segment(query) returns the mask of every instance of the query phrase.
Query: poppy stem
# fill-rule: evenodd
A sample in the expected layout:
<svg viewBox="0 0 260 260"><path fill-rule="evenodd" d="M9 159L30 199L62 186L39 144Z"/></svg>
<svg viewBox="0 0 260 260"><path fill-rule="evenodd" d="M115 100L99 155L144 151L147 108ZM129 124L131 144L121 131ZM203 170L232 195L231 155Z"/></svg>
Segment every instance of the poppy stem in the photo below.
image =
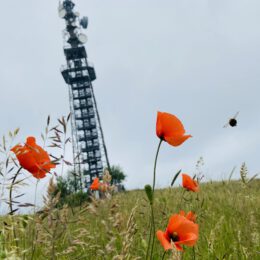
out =
<svg viewBox="0 0 260 260"><path fill-rule="evenodd" d="M195 247L193 245L193 260L196 260L196 256Z"/></svg>
<svg viewBox="0 0 260 260"><path fill-rule="evenodd" d="M160 148L161 145L163 140L161 138L157 149L154 165L154 169L153 178L153 187L152 185L153 189L153 193L154 193L156 178L156 168L158 156Z"/></svg>
<svg viewBox="0 0 260 260"><path fill-rule="evenodd" d="M164 251L162 258L162 260L164 260L164 259L166 255L167 251Z"/></svg>
<svg viewBox="0 0 260 260"><path fill-rule="evenodd" d="M153 182L152 191L153 199L151 203L151 221L150 234L149 239L148 250L149 250L151 238L152 237L151 253L150 254L151 258L149 259L152 259L153 250L155 237L155 225L154 212L153 208L154 198L154 194L156 179L156 169L158 157L159 152L163 139L160 139L160 141L157 150L155 158L154 167L153 178Z"/></svg>
<svg viewBox="0 0 260 260"><path fill-rule="evenodd" d="M34 201L34 215L36 213L36 209L37 195L37 189L39 181L39 180L38 178L36 184L35 188Z"/></svg>
<svg viewBox="0 0 260 260"><path fill-rule="evenodd" d="M152 223L151 223L153 228L152 230L153 236L152 234L152 239L151 254L151 258L149 259L152 259L153 251L155 236L155 225L154 214L153 205L151 205L151 209Z"/></svg>
<svg viewBox="0 0 260 260"><path fill-rule="evenodd" d="M146 256L146 260L148 259L148 257L150 246L152 231L152 225L153 227L152 220L152 216L150 216L150 220L149 224L150 228L149 235L149 239L147 249ZM152 212L152 209L151 210Z"/></svg>
<svg viewBox="0 0 260 260"><path fill-rule="evenodd" d="M151 230L150 234L152 234L153 232L152 239L152 243L151 254L151 258L149 259L152 259L153 253L154 240L155 234L155 228L154 215L153 206L151 203L151 221L152 219L151 227L150 232ZM151 236L150 237L151 239Z"/></svg>
<svg viewBox="0 0 260 260"><path fill-rule="evenodd" d="M37 189L39 181L39 180L38 178L36 184L35 188L34 203L34 224L36 224L35 215L36 217L36 211L37 195ZM34 225L33 234L33 241L37 241L37 236L38 234L36 229L36 225ZM35 258L34 257L34 255L36 247L36 243L32 242L32 252L31 259Z"/></svg>

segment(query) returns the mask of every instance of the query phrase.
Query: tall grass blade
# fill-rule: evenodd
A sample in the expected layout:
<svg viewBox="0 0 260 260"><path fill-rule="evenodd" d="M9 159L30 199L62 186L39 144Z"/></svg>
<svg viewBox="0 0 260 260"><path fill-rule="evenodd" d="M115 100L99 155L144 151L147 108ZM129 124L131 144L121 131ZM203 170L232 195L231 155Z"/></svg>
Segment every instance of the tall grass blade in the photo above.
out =
<svg viewBox="0 0 260 260"><path fill-rule="evenodd" d="M230 173L228 181L230 182L233 175L236 169L236 165L235 167L233 167L232 171Z"/></svg>
<svg viewBox="0 0 260 260"><path fill-rule="evenodd" d="M171 183L171 188L173 186L178 177L181 172L181 168L175 175Z"/></svg>

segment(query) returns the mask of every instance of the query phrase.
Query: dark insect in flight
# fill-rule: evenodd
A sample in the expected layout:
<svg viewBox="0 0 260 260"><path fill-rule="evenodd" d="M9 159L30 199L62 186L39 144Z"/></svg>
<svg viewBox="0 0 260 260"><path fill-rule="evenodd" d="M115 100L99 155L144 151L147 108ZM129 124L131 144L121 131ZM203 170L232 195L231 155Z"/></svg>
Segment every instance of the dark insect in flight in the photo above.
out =
<svg viewBox="0 0 260 260"><path fill-rule="evenodd" d="M239 113L238 111L233 117L229 119L228 123L224 125L224 129L225 128L229 126L233 127L237 126L237 119L236 119Z"/></svg>

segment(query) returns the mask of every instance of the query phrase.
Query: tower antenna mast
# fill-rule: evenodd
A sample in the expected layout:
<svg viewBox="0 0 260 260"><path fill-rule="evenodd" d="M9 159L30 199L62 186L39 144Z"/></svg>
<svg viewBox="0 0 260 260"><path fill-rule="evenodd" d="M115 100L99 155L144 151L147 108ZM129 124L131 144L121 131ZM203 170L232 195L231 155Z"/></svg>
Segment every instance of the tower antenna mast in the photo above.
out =
<svg viewBox="0 0 260 260"><path fill-rule="evenodd" d="M64 44L64 53L66 58L67 64L62 66L61 73L68 86L69 92L69 97L71 116L73 154L74 166L75 190L81 189L89 187L95 177L100 177L105 167L110 171L110 166L102 128L96 100L92 83L96 78L95 68L89 63L84 45L87 40L87 36L82 33L82 29L87 29L88 25L88 17L79 18L79 13L74 11L75 4L70 0L62 0L59 4L58 11L60 18L65 19L66 27L63 32Z"/></svg>

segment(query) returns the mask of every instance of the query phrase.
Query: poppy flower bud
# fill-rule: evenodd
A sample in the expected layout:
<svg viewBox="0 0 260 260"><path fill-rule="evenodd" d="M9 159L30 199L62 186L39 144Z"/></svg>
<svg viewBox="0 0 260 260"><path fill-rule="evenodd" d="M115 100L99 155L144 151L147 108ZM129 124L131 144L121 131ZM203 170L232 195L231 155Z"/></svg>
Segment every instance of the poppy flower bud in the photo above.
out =
<svg viewBox="0 0 260 260"><path fill-rule="evenodd" d="M146 194L151 205L152 203L153 205L153 194L152 187L149 185L145 185L144 189L145 189Z"/></svg>

